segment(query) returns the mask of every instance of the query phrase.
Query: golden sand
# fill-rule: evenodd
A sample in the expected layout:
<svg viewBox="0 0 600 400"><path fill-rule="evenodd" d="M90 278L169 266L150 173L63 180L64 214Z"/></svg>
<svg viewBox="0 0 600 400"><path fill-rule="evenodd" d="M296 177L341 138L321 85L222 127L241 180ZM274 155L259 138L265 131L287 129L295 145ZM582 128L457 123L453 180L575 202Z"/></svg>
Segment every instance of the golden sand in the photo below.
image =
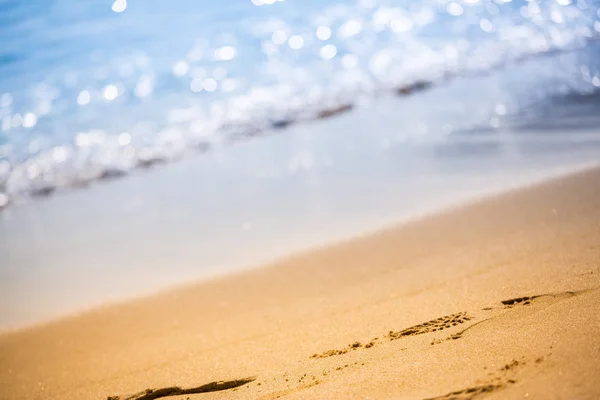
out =
<svg viewBox="0 0 600 400"><path fill-rule="evenodd" d="M324 247L241 273L181 287L150 297L118 304L24 330L0 335L0 399L158 399L413 399L524 398L600 399L600 168L497 196L349 241Z"/></svg>

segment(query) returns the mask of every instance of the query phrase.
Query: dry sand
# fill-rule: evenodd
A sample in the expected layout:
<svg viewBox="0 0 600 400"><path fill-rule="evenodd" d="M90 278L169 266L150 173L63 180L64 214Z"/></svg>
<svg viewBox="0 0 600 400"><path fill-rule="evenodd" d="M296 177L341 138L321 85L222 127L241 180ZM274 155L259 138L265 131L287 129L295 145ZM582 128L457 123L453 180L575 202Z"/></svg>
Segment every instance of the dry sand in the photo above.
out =
<svg viewBox="0 0 600 400"><path fill-rule="evenodd" d="M523 189L518 190L383 231L288 258L266 266L229 276L174 289L149 298L104 307L95 311L0 336L0 399L105 399L109 396L137 399L193 399L463 399L469 398L600 399L600 168Z"/></svg>

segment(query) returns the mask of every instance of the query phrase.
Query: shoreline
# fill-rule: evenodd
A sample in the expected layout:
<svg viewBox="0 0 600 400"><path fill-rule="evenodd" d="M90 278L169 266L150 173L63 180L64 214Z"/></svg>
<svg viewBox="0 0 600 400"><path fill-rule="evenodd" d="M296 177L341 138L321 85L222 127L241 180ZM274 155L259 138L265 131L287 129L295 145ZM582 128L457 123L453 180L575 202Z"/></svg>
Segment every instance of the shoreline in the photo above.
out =
<svg viewBox="0 0 600 400"><path fill-rule="evenodd" d="M596 167L445 211L370 234L284 258L264 266L209 281L199 282L144 298L113 305L15 333L0 335L0 380L5 390L0 399L105 399L109 397L141 399L148 390L164 390L176 386L181 388L171 392L194 399L265 399L370 398L444 399L454 393L465 396L475 393L493 398L554 397L592 398L600 394L600 370L596 360L600 350L597 317L600 307L599 221L600 169Z"/></svg>
<svg viewBox="0 0 600 400"><path fill-rule="evenodd" d="M329 237L325 242L296 247L286 252L254 260L250 263L215 267L213 271L204 275L158 288L135 293L103 302L83 307L79 309L18 326L0 328L0 335L7 334L14 334L78 317L87 313L100 311L108 307L115 307L135 301L163 295L207 282L224 279L235 278L235 275L250 272L276 264L284 262L288 259L321 251L390 230L400 229L409 224L472 206L512 192L545 184L599 168L600 162L586 162L581 164L535 174L515 183L499 185L496 187L477 190L440 202L436 205L427 205L395 217L390 217L391 221L385 222L361 230L357 230L338 237Z"/></svg>
<svg viewBox="0 0 600 400"><path fill-rule="evenodd" d="M465 110L485 104L492 110L499 96L465 96L465 93L501 93L513 75L507 70L491 77L458 79L406 99L400 106L396 97L384 96L376 102L329 119L288 126L285 133L244 141L160 167L147 174L135 174L79 190L67 191L27 204L7 208L0 212L0 264L3 268L0 283L0 330L23 327L111 303L159 292L169 288L266 263L293 254L365 234L442 209L538 181L584 161L598 162L600 142L592 129L594 98L574 107L556 105L556 116L549 119L530 118L514 125L500 126L498 132L481 131L444 106L460 98ZM463 123L475 130L457 135L442 135L444 124L459 126ZM564 124L573 110L587 118L585 124ZM417 135L426 120L429 133Z"/></svg>

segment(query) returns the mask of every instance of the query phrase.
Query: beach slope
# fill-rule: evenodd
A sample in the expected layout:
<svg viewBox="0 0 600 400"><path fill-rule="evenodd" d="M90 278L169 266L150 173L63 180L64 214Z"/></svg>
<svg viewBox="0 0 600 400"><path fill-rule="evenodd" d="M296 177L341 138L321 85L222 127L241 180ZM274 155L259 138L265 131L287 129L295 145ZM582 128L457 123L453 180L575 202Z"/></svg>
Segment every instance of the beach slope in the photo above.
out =
<svg viewBox="0 0 600 400"><path fill-rule="evenodd" d="M384 399L555 398L600 399L600 169L596 168L471 203L348 241L319 248L246 271L172 289L153 296L112 305L31 328L0 335L0 399L209 399Z"/></svg>

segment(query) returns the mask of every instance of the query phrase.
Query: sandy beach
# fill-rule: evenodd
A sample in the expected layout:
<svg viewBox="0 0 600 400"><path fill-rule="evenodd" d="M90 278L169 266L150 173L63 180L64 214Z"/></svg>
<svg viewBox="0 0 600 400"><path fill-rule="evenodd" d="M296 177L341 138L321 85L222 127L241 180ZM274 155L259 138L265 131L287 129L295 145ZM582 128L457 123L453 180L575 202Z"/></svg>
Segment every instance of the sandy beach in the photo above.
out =
<svg viewBox="0 0 600 400"><path fill-rule="evenodd" d="M471 398L600 399L600 192L600 169L596 168L437 213L418 220L286 258L273 263L211 280L180 286L150 297L116 304L0 336L0 399L259 399L466 399Z"/></svg>

